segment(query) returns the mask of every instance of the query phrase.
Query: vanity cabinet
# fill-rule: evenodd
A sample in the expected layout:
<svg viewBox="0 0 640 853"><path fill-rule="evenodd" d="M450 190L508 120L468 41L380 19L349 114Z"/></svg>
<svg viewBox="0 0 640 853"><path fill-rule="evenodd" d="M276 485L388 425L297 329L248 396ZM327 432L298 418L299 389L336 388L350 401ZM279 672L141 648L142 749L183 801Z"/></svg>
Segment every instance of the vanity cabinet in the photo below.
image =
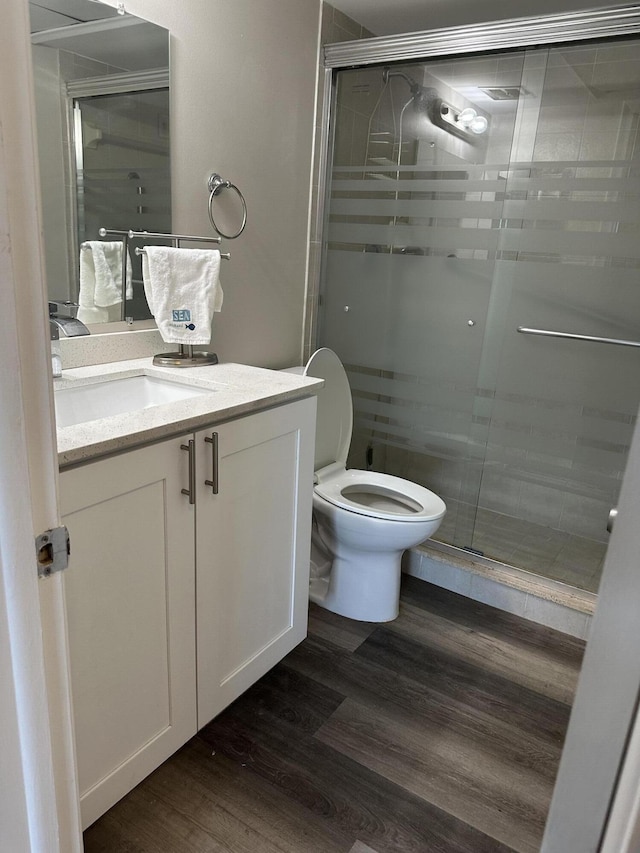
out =
<svg viewBox="0 0 640 853"><path fill-rule="evenodd" d="M194 508L181 493L188 476L187 454L181 449L184 439L174 439L61 472L60 497L64 524L69 528L71 547L70 564L64 575L76 748L83 827L88 826L196 732L195 690L196 686L194 607Z"/></svg>
<svg viewBox="0 0 640 853"><path fill-rule="evenodd" d="M308 583L316 398L261 412L197 434L196 542L198 727L203 726L297 645L307 635Z"/></svg>
<svg viewBox="0 0 640 853"><path fill-rule="evenodd" d="M300 642L306 634L315 416L315 398L305 398L190 434L64 471L60 479L64 522L70 530L71 559L65 575L74 715L83 825L88 826Z"/></svg>

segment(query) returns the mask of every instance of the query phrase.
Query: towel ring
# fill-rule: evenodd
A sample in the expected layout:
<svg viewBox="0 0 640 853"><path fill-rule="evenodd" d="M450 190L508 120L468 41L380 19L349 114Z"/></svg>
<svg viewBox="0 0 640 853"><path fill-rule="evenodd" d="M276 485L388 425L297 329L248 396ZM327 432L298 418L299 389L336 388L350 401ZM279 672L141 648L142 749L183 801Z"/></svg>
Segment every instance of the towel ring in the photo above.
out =
<svg viewBox="0 0 640 853"><path fill-rule="evenodd" d="M212 173L208 180L208 188L210 192L208 204L208 213L211 225L216 232L226 239L235 239L242 233L246 225L247 219L247 208L246 201L242 193L235 184L223 179L218 173ZM237 232L233 234L226 234L219 229L215 222L213 214L213 202L216 195L222 190L227 188L235 190L242 204L243 213L241 226Z"/></svg>

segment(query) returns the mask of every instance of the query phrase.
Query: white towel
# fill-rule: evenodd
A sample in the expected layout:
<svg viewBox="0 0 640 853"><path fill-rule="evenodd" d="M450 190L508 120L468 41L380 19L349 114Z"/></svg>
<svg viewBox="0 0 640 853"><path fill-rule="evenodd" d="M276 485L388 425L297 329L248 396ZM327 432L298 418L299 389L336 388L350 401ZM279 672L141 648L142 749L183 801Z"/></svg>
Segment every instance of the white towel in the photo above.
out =
<svg viewBox="0 0 640 853"><path fill-rule="evenodd" d="M117 322L122 320L121 303L118 305L110 306L107 308L80 306L77 311L77 317L83 324L95 324L102 323Z"/></svg>
<svg viewBox="0 0 640 853"><path fill-rule="evenodd" d="M80 255L80 277L79 306L88 309L107 309L122 302L122 261L123 243L119 241L110 242L100 241L88 241L82 244ZM131 262L127 251L126 268L126 299L133 299Z"/></svg>
<svg viewBox="0 0 640 853"><path fill-rule="evenodd" d="M220 252L216 250L183 249L160 246L147 246L143 255L143 277L145 293L149 307L164 341L168 343L208 345L211 339L211 326L214 312L218 312L222 309L223 295L219 280Z"/></svg>

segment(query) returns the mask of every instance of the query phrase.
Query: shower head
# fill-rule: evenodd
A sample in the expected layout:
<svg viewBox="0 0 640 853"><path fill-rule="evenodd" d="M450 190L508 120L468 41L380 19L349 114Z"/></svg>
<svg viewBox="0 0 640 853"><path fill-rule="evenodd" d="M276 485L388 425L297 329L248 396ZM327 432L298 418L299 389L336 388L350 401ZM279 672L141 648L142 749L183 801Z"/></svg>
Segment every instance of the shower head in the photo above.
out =
<svg viewBox="0 0 640 853"><path fill-rule="evenodd" d="M383 70L383 82L386 85L392 77L401 77L408 85L414 101L414 105L416 109L421 109L427 112L430 110L432 104L438 96L437 92L434 88L422 86L409 75L402 71L394 70L387 66Z"/></svg>
<svg viewBox="0 0 640 853"><path fill-rule="evenodd" d="M421 87L411 76L401 71L393 71L388 67L383 68L383 81L386 85L391 77L400 77L406 81L409 86L411 91L414 95L418 93Z"/></svg>

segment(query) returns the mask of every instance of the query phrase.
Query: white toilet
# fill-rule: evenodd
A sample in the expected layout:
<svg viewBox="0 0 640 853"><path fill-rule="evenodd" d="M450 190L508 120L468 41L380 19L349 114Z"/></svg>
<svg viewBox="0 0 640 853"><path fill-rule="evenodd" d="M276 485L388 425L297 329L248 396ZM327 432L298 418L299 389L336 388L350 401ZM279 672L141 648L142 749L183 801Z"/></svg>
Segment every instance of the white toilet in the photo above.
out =
<svg viewBox="0 0 640 853"><path fill-rule="evenodd" d="M319 393L315 454L310 599L325 608L352 619L376 622L390 621L398 616L402 555L405 550L425 540L437 530L446 510L445 503L434 493L412 482L385 474L345 468L352 434L353 418L351 392L346 373L337 355L327 347L313 353L302 373L323 379L326 383Z"/></svg>

